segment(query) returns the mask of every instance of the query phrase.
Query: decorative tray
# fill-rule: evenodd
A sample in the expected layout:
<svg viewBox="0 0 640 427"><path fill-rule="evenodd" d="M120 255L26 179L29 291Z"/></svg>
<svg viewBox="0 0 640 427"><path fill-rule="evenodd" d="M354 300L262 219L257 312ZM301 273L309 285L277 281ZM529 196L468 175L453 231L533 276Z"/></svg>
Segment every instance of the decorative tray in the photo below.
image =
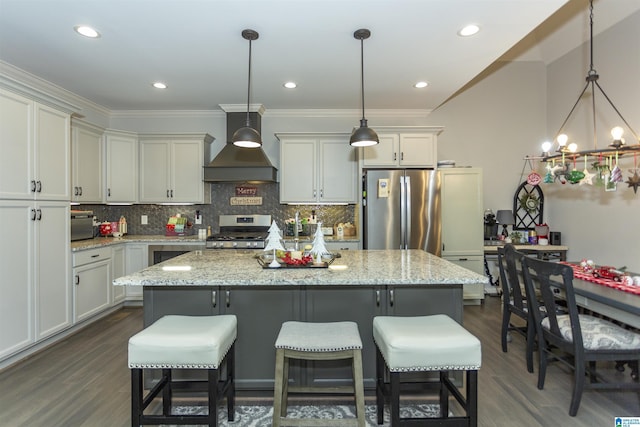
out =
<svg viewBox="0 0 640 427"><path fill-rule="evenodd" d="M326 255L323 258L323 262L319 263L315 263L311 261L305 263L295 264L287 263L283 258L276 258L280 265L280 267L270 267L269 265L273 260L273 256L270 254L266 254L256 255L255 257L259 265L264 269L276 270L279 269L289 269L312 268L328 268L328 266L332 264L335 259L340 257L339 253L335 254L331 254L329 259Z"/></svg>

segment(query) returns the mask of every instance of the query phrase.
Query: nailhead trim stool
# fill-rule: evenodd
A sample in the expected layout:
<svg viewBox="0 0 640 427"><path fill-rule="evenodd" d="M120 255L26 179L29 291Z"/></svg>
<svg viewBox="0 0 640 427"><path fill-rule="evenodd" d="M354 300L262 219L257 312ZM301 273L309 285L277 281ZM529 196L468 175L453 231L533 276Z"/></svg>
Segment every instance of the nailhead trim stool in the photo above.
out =
<svg viewBox="0 0 640 427"><path fill-rule="evenodd" d="M443 315L410 317L378 316L373 319L373 335L377 350L376 363L376 395L378 424L382 424L383 420L385 397L390 398L391 422L392 427L412 425L429 426L429 425L477 427L477 372L481 365L481 342L449 316ZM440 377L439 389L440 405L440 418L400 418L400 404L401 374L409 372L423 372L426 371L439 371ZM448 371L466 371L466 399L448 376ZM466 411L466 416L449 417L449 391ZM385 382L385 373L389 374L390 384Z"/></svg>
<svg viewBox="0 0 640 427"><path fill-rule="evenodd" d="M166 315L129 339L128 350L128 365L131 370L132 396L132 426L168 424L180 425L207 424L211 427L217 427L217 398L227 396L228 421L233 421L235 392L234 377L234 345L237 334L237 320L235 315L201 316ZM182 389L206 391L208 395L208 415L171 415L172 393L174 389ZM207 380L193 380L175 381L171 379L173 369L207 369ZM144 397L143 378L143 369L162 369L162 376L158 383ZM162 415L145 415L144 411L162 390ZM220 369L226 367L225 379L220 380Z"/></svg>
<svg viewBox="0 0 640 427"><path fill-rule="evenodd" d="M283 323L275 344L276 350L273 427L286 426L365 426L364 391L361 350L362 343L356 322L341 322L319 323L290 321ZM357 418L348 419L286 418L288 393L328 393L343 394L348 393L354 395ZM324 387L312 386L289 386L289 359L316 360L316 361L329 360L352 359L353 386Z"/></svg>

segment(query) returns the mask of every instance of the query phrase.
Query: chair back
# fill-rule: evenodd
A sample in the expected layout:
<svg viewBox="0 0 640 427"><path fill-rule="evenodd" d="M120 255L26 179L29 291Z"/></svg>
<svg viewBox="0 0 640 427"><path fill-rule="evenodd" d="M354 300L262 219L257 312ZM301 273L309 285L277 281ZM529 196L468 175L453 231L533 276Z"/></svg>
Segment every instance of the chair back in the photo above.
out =
<svg viewBox="0 0 640 427"><path fill-rule="evenodd" d="M507 244L502 248L498 248L498 255L500 274L500 280L503 293L503 297L505 304L509 304L518 311L521 316L525 316L526 308L525 299L523 295L520 278L523 276L520 275L522 259L526 256L522 253L517 251L512 244Z"/></svg>
<svg viewBox="0 0 640 427"><path fill-rule="evenodd" d="M529 301L529 308L532 313L538 334L544 336L547 342L562 348L571 347L578 349L583 348L582 335L578 316L578 312L573 285L573 268L563 264L526 257L522 261L524 280L528 295L534 295L538 287L540 297ZM567 309L570 317L572 337L566 337L561 334L557 317L567 315ZM566 309L558 304L561 299L566 303ZM546 319L544 328L542 324L542 319Z"/></svg>

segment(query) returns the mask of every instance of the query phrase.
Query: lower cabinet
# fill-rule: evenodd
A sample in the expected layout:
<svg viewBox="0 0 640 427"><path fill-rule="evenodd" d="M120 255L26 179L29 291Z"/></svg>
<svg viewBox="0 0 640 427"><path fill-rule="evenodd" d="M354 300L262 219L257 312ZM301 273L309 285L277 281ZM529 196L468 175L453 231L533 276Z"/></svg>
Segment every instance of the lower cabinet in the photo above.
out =
<svg viewBox="0 0 640 427"><path fill-rule="evenodd" d="M472 255L467 256L448 256L443 258L451 262L481 275L485 275L484 268L484 256ZM466 303L472 304L475 303L480 303L484 298L484 285L480 283L474 284L465 284L463 290L463 297Z"/></svg>
<svg viewBox="0 0 640 427"><path fill-rule="evenodd" d="M236 343L236 385L239 390L273 390L275 359L275 342L282 323L291 320L319 322L353 321L357 323L363 344L363 371L365 387L373 388L375 384L375 347L373 341L372 323L375 316L382 315L415 316L420 315L447 314L462 324L462 287L453 288L446 286L399 286L395 287L383 286L350 285L336 286L321 286L217 287L144 287L144 327L167 314L200 315L235 314L238 320L238 337ZM301 385L345 385L351 377L351 367L337 360L320 364L312 361L291 361L290 384Z"/></svg>
<svg viewBox="0 0 640 427"><path fill-rule="evenodd" d="M126 246L122 244L112 247L111 264L111 279L114 280L125 275L126 275ZM111 285L112 305L118 304L124 301L126 294L126 289L122 286L115 286Z"/></svg>
<svg viewBox="0 0 640 427"><path fill-rule="evenodd" d="M125 274L132 274L148 267L148 244L126 244L126 253ZM127 300L140 301L142 300L142 289L139 287L127 286L125 291Z"/></svg>
<svg viewBox="0 0 640 427"><path fill-rule="evenodd" d="M76 252L73 256L73 273L74 313L74 322L80 322L110 307L111 305L111 248L104 248Z"/></svg>

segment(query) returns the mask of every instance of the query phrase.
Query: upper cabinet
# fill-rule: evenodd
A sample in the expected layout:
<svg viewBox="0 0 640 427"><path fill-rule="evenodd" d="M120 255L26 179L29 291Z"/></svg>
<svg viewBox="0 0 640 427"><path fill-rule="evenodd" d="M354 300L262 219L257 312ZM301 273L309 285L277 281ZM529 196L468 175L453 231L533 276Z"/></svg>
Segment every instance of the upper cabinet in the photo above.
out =
<svg viewBox="0 0 640 427"><path fill-rule="evenodd" d="M71 201L81 203L102 203L104 191L103 182L103 140L102 135L104 130L84 122L72 120L71 143Z"/></svg>
<svg viewBox="0 0 640 427"><path fill-rule="evenodd" d="M140 193L139 202L144 203L210 203L210 191L205 191L205 187L209 190L209 184L203 183L205 144L213 143L213 137L207 134L172 134L168 135L140 135Z"/></svg>
<svg viewBox="0 0 640 427"><path fill-rule="evenodd" d="M0 153L0 198L7 199L52 200L62 201L70 199L70 115L66 113L4 89L0 89Z"/></svg>
<svg viewBox="0 0 640 427"><path fill-rule="evenodd" d="M394 168L412 167L419 168L435 168L437 164L437 135L442 131L442 127L378 127L374 129L378 134L380 143L374 146L362 148L363 168L375 167Z"/></svg>
<svg viewBox="0 0 640 427"><path fill-rule="evenodd" d="M105 203L135 203L138 199L138 139L136 134L127 132L111 130L106 130L104 134L105 148L105 161L106 177L105 182L106 186Z"/></svg>
<svg viewBox="0 0 640 427"><path fill-rule="evenodd" d="M276 135L280 141L280 203L356 203L357 187L357 150L349 145L349 134L343 133L278 133Z"/></svg>

